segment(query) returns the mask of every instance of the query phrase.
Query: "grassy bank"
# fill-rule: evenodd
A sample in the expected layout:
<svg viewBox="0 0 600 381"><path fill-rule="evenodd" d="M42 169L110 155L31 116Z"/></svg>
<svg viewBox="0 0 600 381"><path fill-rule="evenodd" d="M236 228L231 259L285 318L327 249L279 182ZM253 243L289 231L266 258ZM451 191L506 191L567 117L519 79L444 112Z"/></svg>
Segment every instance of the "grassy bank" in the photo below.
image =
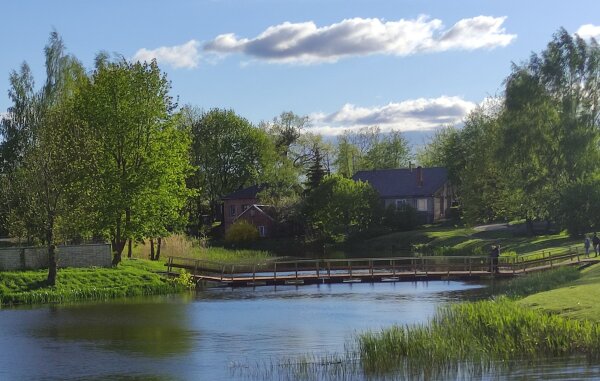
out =
<svg viewBox="0 0 600 381"><path fill-rule="evenodd" d="M164 266L160 263L143 260L126 260L115 268L68 268L59 270L56 287L47 287L45 283L47 270L0 272L0 305L25 304L59 303L88 300L102 300L123 297L149 295L166 294L180 292L186 289L185 279L168 280L155 272L159 270L164 270Z"/></svg>
<svg viewBox="0 0 600 381"><path fill-rule="evenodd" d="M529 296L519 301L520 305L545 312L575 319L594 321L600 323L600 263L582 271L580 278L564 286Z"/></svg>
<svg viewBox="0 0 600 381"><path fill-rule="evenodd" d="M579 239L574 239L563 233L535 236L531 237L523 235L522 230L511 227L506 229L493 231L481 231L471 228L461 228L433 226L412 231L393 233L368 240L362 245L355 245L357 250L362 250L363 246L373 251L386 252L391 252L395 250L400 253L404 251L414 251L429 255L488 255L491 245L501 245L503 254L532 255L546 253L558 254L567 252L570 248L579 246L583 250L583 241Z"/></svg>
<svg viewBox="0 0 600 381"><path fill-rule="evenodd" d="M585 355L591 358L598 358L600 354L600 325L587 321L581 321L544 313L524 307L505 298L495 300L455 304L439 309L436 315L428 325L403 327L398 325L380 332L361 334L358 340L359 352L364 370L369 373L383 373L399 369L416 369L443 370L453 368L462 363L494 364L500 361L543 358L577 355Z"/></svg>

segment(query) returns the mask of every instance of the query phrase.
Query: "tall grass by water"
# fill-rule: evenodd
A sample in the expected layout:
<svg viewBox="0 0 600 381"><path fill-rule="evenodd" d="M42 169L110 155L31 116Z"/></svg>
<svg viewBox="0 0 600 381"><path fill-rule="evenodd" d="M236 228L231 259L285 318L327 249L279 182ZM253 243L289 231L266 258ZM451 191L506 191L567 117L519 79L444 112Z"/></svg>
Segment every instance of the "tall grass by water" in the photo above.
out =
<svg viewBox="0 0 600 381"><path fill-rule="evenodd" d="M575 267L570 267L566 266L546 271L537 272L514 278L508 281L497 284L492 286L494 294L502 294L511 297L521 297L553 289L565 284L576 280L581 277L580 271Z"/></svg>
<svg viewBox="0 0 600 381"><path fill-rule="evenodd" d="M358 350L364 371L377 374L395 371L407 372L426 369L431 372L443 373L467 364L489 367L511 360L544 358L583 355L596 359L600 353L600 325L586 321L571 320L559 316L547 314L522 307L507 298L495 300L455 304L440 308L430 323L424 325L406 326L396 326L377 332L368 332L358 336Z"/></svg>
<svg viewBox="0 0 600 381"><path fill-rule="evenodd" d="M165 260L169 256L199 259L216 262L227 263L244 263L265 261L273 258L268 252L257 250L242 250L228 249L220 247L205 247L201 241L194 239L183 234L175 234L162 239L161 252L161 260ZM133 251L134 258L147 259L150 257L150 241L137 244Z"/></svg>

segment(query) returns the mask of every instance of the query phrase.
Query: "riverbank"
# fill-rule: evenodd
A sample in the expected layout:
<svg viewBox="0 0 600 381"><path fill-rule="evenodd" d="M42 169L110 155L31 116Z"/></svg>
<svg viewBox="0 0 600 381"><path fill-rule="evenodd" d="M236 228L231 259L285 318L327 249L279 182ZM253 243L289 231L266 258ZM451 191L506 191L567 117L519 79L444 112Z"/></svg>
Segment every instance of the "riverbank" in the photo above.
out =
<svg viewBox="0 0 600 381"><path fill-rule="evenodd" d="M520 305L543 312L579 320L586 320L600 323L600 263L583 270L580 278L561 287L531 295L523 299L518 301Z"/></svg>
<svg viewBox="0 0 600 381"><path fill-rule="evenodd" d="M0 272L0 305L60 303L88 300L103 300L123 297L166 294L181 292L188 288L185 278L168 279L156 273L164 270L163 263L144 260L125 260L117 266L112 268L67 268L58 270L57 283L55 287L48 287L45 282L47 275L47 270L39 270Z"/></svg>
<svg viewBox="0 0 600 381"><path fill-rule="evenodd" d="M533 361L559 357L584 356L589 359L600 359L600 296L600 264L596 264L578 273L574 268L565 268L515 279L497 290L512 297L498 296L489 300L453 304L440 309L428 324L415 326L393 326L377 332L365 332L357 337L357 350L364 370L370 373L411 372L426 366L434 373L460 368L463 364L480 364L487 368L519 360Z"/></svg>

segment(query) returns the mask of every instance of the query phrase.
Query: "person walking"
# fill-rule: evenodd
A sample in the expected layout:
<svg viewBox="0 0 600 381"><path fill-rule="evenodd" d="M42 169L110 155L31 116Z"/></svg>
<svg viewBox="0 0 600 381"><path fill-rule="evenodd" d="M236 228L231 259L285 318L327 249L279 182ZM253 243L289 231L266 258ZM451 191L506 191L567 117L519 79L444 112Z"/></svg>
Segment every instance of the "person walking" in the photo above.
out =
<svg viewBox="0 0 600 381"><path fill-rule="evenodd" d="M495 245L497 246L492 246L492 249L490 255L490 272L498 274L499 272L498 266L499 250L500 250L499 245Z"/></svg>
<svg viewBox="0 0 600 381"><path fill-rule="evenodd" d="M586 235L585 237L584 244L585 252L586 256L589 255L589 251L591 243L589 236Z"/></svg>
<svg viewBox="0 0 600 381"><path fill-rule="evenodd" d="M594 232L594 234L592 238L592 243L594 248L595 254L596 257L598 254L599 247L600 243L600 237L599 239L596 232Z"/></svg>

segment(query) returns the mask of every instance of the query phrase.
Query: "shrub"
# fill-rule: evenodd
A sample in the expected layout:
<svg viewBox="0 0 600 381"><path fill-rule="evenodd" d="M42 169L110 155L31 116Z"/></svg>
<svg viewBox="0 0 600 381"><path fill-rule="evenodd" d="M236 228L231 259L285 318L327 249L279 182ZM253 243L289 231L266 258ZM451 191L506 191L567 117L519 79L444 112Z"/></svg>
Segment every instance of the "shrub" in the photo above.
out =
<svg viewBox="0 0 600 381"><path fill-rule="evenodd" d="M396 207L395 205L389 205L385 210L383 216L383 225L389 229L403 231L414 230L419 225L417 211L412 207L408 205L404 205L400 207Z"/></svg>
<svg viewBox="0 0 600 381"><path fill-rule="evenodd" d="M225 235L225 241L229 243L246 243L256 241L259 237L259 233L257 228L246 220L238 220L228 229Z"/></svg>

